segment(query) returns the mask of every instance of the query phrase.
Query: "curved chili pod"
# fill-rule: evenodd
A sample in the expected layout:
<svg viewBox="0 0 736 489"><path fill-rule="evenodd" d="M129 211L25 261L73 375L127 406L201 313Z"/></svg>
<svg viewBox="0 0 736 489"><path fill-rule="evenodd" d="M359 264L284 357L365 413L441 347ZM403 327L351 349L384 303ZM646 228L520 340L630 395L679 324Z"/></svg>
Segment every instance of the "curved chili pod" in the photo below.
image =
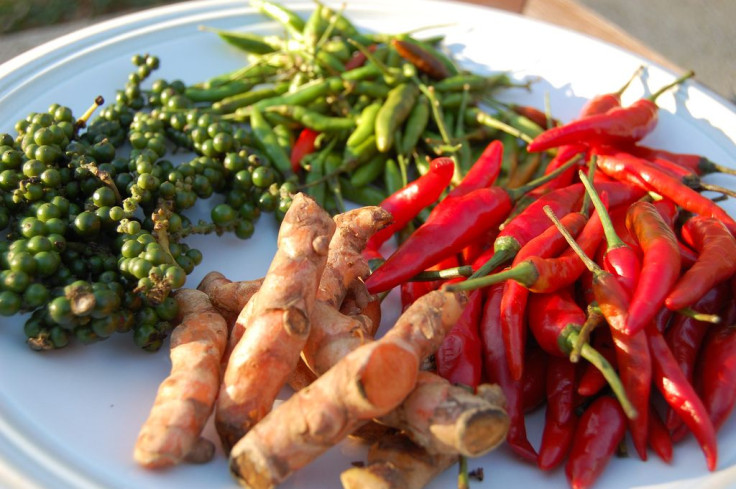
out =
<svg viewBox="0 0 736 489"><path fill-rule="evenodd" d="M417 44L398 39L392 39L391 44L396 49L400 56L410 62L418 69L433 78L439 80L447 78L450 74L446 67L441 61L436 58L429 52Z"/></svg>
<svg viewBox="0 0 736 489"><path fill-rule="evenodd" d="M719 429L727 419L736 404L736 327L732 324L717 325L703 345L698 374L696 381L703 402L715 429Z"/></svg>
<svg viewBox="0 0 736 489"><path fill-rule="evenodd" d="M461 316L453 327L446 335L435 355L437 366L437 373L444 378L454 384L467 386L474 389L480 384L482 371L481 352L481 344L479 334L479 323L483 306L483 291L475 291L469 295L467 304Z"/></svg>
<svg viewBox="0 0 736 489"><path fill-rule="evenodd" d="M578 418L575 412L576 385L576 365L570 362L567 358L555 357L550 357L546 377L546 385L547 405L545 415L545 423L539 450L538 465L542 470L550 470L555 468L563 462L571 447Z"/></svg>

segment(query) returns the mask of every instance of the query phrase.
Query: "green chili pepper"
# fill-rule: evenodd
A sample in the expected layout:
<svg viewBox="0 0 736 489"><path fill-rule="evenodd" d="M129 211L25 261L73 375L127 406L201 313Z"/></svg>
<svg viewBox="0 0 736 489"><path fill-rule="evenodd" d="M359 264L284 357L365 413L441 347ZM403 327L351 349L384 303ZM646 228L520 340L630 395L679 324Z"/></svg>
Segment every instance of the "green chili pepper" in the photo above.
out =
<svg viewBox="0 0 736 489"><path fill-rule="evenodd" d="M276 169L284 176L289 174L291 170L291 165L289 157L285 150L279 145L277 137L272 128L258 109L254 107L250 114L250 122L251 128L256 139L260 144L264 152Z"/></svg>
<svg viewBox="0 0 736 489"><path fill-rule="evenodd" d="M382 74L381 70L373 63L366 63L365 65L345 72L341 74L341 78L346 81L354 82L364 80L372 79L380 77Z"/></svg>
<svg viewBox="0 0 736 489"><path fill-rule="evenodd" d="M326 20L334 26L334 30L341 34L345 38L351 39L364 46L371 44L372 40L358 31L358 30L341 12L337 12L324 5L320 12Z"/></svg>
<svg viewBox="0 0 736 489"><path fill-rule="evenodd" d="M270 54L282 48L279 44L275 46L269 42L262 36L253 33L245 32L227 31L214 28L203 27L202 29L216 33L222 39L229 44L245 52L259 55Z"/></svg>
<svg viewBox="0 0 736 489"><path fill-rule="evenodd" d="M252 108L257 108L262 110L268 107L278 105L305 105L322 96L340 91L343 87L343 81L338 77L332 77L322 80L318 80L303 85L294 91L281 95L260 100L250 107L244 107L236 111L236 115L247 117Z"/></svg>
<svg viewBox="0 0 736 489"><path fill-rule="evenodd" d="M338 178L339 170L342 164L342 159L338 153L331 152L327 155L325 162L325 171L327 175L332 175L327 180L328 187L334 199L334 202L336 206L336 213L346 212L342 190L341 180Z"/></svg>
<svg viewBox="0 0 736 489"><path fill-rule="evenodd" d="M230 82L210 88L187 87L185 91L185 96L193 102L216 102L228 97L232 97L250 91L253 87L253 83L240 80L235 80Z"/></svg>
<svg viewBox="0 0 736 489"><path fill-rule="evenodd" d="M308 166L309 170L306 174L305 181L306 193L316 200L320 205L324 206L326 196L327 184L323 179L325 172L325 154L322 151L305 156L304 163Z"/></svg>
<svg viewBox="0 0 736 489"><path fill-rule="evenodd" d="M330 53L324 50L319 50L316 54L315 58L319 66L325 69L329 74L336 75L342 73L346 71L345 65L336 57Z"/></svg>
<svg viewBox="0 0 736 489"><path fill-rule="evenodd" d="M385 154L380 153L375 155L364 164L360 166L354 171L350 177L350 181L353 186L360 187L369 184L379 177L384 171L387 159Z"/></svg>
<svg viewBox="0 0 736 489"><path fill-rule="evenodd" d="M278 142L279 146L281 146L287 154L290 154L291 152L292 143L294 138L291 129L286 125L282 124L278 124L273 126L273 130Z"/></svg>
<svg viewBox="0 0 736 489"><path fill-rule="evenodd" d="M275 86L249 91L232 96L224 98L218 102L213 103L213 109L221 113L227 114L232 112L241 107L246 107L264 99L277 96L285 93L288 89L290 83L280 83Z"/></svg>
<svg viewBox="0 0 736 489"><path fill-rule="evenodd" d="M299 122L302 125L318 132L333 132L353 129L355 126L355 120L343 117L333 117L324 115L301 106L289 105L270 106L265 110L269 113L276 113Z"/></svg>
<svg viewBox="0 0 736 489"><path fill-rule="evenodd" d="M250 5L263 14L279 22L288 30L291 35L297 39L301 39L301 34L304 29L305 24L303 19L293 11L275 2L267 0L250 0Z"/></svg>
<svg viewBox="0 0 736 489"><path fill-rule="evenodd" d="M351 147L355 147L362 143L370 136L374 134L375 121L382 104L379 102L374 102L366 107L361 113L358 118L356 127L346 141L346 146Z"/></svg>
<svg viewBox="0 0 736 489"><path fill-rule="evenodd" d="M381 99L385 98L390 90L388 86L383 83L370 81L359 81L352 86L351 93L358 95L367 95L375 99Z"/></svg>
<svg viewBox="0 0 736 489"><path fill-rule="evenodd" d="M344 172L351 171L361 164L367 161L377 152L376 139L375 135L370 135L362 142L353 147L349 146L346 146L344 152L342 170Z"/></svg>
<svg viewBox="0 0 736 489"><path fill-rule="evenodd" d="M323 18L322 13L323 5L316 1L314 9L304 25L302 32L303 43L308 51L314 52L318 41L326 30L328 26L328 22Z"/></svg>
<svg viewBox="0 0 736 489"><path fill-rule="evenodd" d="M452 76L444 79L434 84L435 89L442 92L462 91L467 84L470 91L477 91L486 92L502 86L510 86L511 81L507 73L500 73L487 76L476 74L461 74Z"/></svg>
<svg viewBox="0 0 736 489"><path fill-rule="evenodd" d="M350 60L352 54L350 49L347 43L343 39L337 38L332 39L328 40L322 45L321 49L331 54L343 63L345 63Z"/></svg>
<svg viewBox="0 0 736 489"><path fill-rule="evenodd" d="M418 87L413 83L404 83L392 89L389 94L386 100L381 107L376 117L375 125L376 145L379 151L386 152L392 148L394 141L394 136L397 129L406 119L411 111L415 103L419 93Z"/></svg>
<svg viewBox="0 0 736 489"><path fill-rule="evenodd" d="M371 185L367 185L362 187L356 187L351 184L348 178L340 177L339 180L343 196L349 200L359 205L368 206L378 206L387 196L387 194L379 189Z"/></svg>
<svg viewBox="0 0 736 489"><path fill-rule="evenodd" d="M429 101L425 95L421 94L407 119L404 129L402 138L397 150L398 153L404 155L409 154L418 143L428 124L430 113Z"/></svg>
<svg viewBox="0 0 736 489"><path fill-rule="evenodd" d="M384 165L384 173L383 175L384 185L389 196L405 186L400 169L396 161L393 159L389 158Z"/></svg>
<svg viewBox="0 0 736 489"><path fill-rule="evenodd" d="M519 129L477 108L470 108L466 113L465 117L466 123L471 122L475 122L501 131L514 136L528 143L531 142L533 138Z"/></svg>

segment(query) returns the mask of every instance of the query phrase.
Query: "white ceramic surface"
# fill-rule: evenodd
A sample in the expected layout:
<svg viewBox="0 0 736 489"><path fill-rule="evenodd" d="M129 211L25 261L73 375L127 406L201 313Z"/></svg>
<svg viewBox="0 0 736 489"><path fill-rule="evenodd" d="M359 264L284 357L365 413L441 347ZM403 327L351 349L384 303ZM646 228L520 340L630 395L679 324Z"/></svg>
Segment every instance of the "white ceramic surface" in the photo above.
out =
<svg viewBox="0 0 736 489"><path fill-rule="evenodd" d="M119 336L100 344L40 354L25 347L20 317L0 319L0 488L100 489L234 488L222 452L207 466L183 466L157 474L138 469L131 456L137 432L148 413L159 382L167 375L169 365L166 351L148 355L133 346L130 336ZM123 85L132 66L128 61L134 53L152 53L161 57L161 68L153 77L196 82L242 65L244 57L212 34L197 30L200 25L275 33L276 26L247 7L245 1L210 0L178 4L115 19L66 36L24 54L0 66L0 131L10 131L15 121L32 111L43 111L54 101L71 107L77 115L84 111L99 93L112 100L115 89ZM510 14L459 3L424 0L350 0L345 13L364 30L399 32L422 26L439 26L428 32L443 32L452 51L471 69L485 72L509 70L517 80L539 78L531 92L519 89L507 91L503 98L543 107L547 95L554 114L565 121L573 117L586 99L598 93L616 91L644 60L606 44L555 27ZM672 150L700 153L725 165L736 166L736 114L732 105L693 83L660 98L661 124L645 142ZM732 420L720 432L720 462L716 473L707 473L701 452L692 438L677 446L671 467L662 463L653 453L646 464L635 458L613 460L597 484L598 489L645 488L723 488L736 486L736 421ZM255 238L245 241L228 238L199 238L189 242L204 251L205 259L188 280L192 287L210 270L224 270L231 279L251 279L264 274L274 250L275 226L268 217L260 221ZM504 448L469 464L471 468L484 467L485 481L471 484L476 488L536 487L567 488L562 470L547 474L521 463ZM318 489L339 487L338 474L364 453L360 447L345 442L287 481L285 488ZM650 65L642 81L634 83L624 96L624 104L672 80L674 74ZM530 437L535 446L539 443L542 415L537 414L528 420ZM454 487L456 471L450 470L428 487L432 489ZM288 5L305 16L314 5L307 1L290 1ZM734 180L707 177L709 181L733 185ZM733 214L736 208L731 200L724 205ZM211 425L206 434L215 439Z"/></svg>

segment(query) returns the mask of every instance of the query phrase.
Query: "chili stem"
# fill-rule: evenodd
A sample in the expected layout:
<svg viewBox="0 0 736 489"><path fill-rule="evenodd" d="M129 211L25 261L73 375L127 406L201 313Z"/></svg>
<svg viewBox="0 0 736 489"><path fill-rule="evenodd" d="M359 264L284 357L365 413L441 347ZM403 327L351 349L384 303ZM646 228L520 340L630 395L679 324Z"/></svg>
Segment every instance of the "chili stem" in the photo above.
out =
<svg viewBox="0 0 736 489"><path fill-rule="evenodd" d="M596 167L596 156L592 155L588 165L589 165L587 179L582 169L578 172L584 182L587 181L589 185L585 186L587 191L584 196L581 211L582 215L589 216L590 214L590 208L592 195L596 191L590 187L591 183L593 180ZM600 215L601 211L605 211L605 206L603 206L602 201L600 206L593 204Z"/></svg>
<svg viewBox="0 0 736 489"><path fill-rule="evenodd" d="M578 255L585 265L588 270L594 273L602 269L591 259L587 255L559 220L549 206L545 206L544 209L545 214L550 218L563 236L571 247Z"/></svg>
<svg viewBox="0 0 736 489"><path fill-rule="evenodd" d="M409 280L412 281L429 281L451 279L470 276L473 273L472 266L466 265L440 270L429 270L421 272Z"/></svg>
<svg viewBox="0 0 736 489"><path fill-rule="evenodd" d="M622 239L618 235L608 213L604 204L597 193L591 181L581 170L578 175L586 190L586 194L590 199L597 212L602 224L606 238L608 249L617 248L626 246ZM595 165L595 159L590 164Z"/></svg>
<svg viewBox="0 0 736 489"><path fill-rule="evenodd" d="M727 196L736 198L736 191L717 185L699 182L698 186L700 190L712 191L715 192L720 193Z"/></svg>
<svg viewBox="0 0 736 489"><path fill-rule="evenodd" d="M585 323L582 326L577 336L573 342L569 358L571 362L576 363L578 362L581 356L581 351L584 344L588 344L590 336L595 328L602 324L605 318L599 308L595 305L592 304L587 307L588 313Z"/></svg>
<svg viewBox="0 0 736 489"><path fill-rule="evenodd" d="M619 401L624 412L629 419L635 419L638 414L625 392L624 388L613 367L603 356L587 343L583 343L581 347L581 356L596 367L604 377L611 388L614 394ZM577 341L575 332L571 335L574 339L573 341Z"/></svg>
<svg viewBox="0 0 736 489"><path fill-rule="evenodd" d="M691 70L686 73L669 84L665 85L648 97L648 100L654 102L661 94L670 89L682 83L686 80L694 76L695 74L693 70Z"/></svg>
<svg viewBox="0 0 736 489"><path fill-rule="evenodd" d="M678 309L677 312L682 315L689 317L698 321L711 323L713 324L717 324L721 322L721 317L716 314L711 314L703 313L696 311L689 307L685 307L687 308Z"/></svg>
<svg viewBox="0 0 736 489"><path fill-rule="evenodd" d="M537 280L538 272L533 264L524 261L511 268L495 274L482 276L471 276L469 280L446 286L446 291L458 291L462 290L467 291L473 290L498 283L508 279L514 280L526 287L530 286Z"/></svg>
<svg viewBox="0 0 736 489"><path fill-rule="evenodd" d="M461 455L459 458L458 488L459 489L469 489L470 485L469 484L467 461L466 457Z"/></svg>
<svg viewBox="0 0 736 489"><path fill-rule="evenodd" d="M625 84L616 92L614 93L620 97L623 93L634 80L640 76L644 69L644 65L640 65Z"/></svg>

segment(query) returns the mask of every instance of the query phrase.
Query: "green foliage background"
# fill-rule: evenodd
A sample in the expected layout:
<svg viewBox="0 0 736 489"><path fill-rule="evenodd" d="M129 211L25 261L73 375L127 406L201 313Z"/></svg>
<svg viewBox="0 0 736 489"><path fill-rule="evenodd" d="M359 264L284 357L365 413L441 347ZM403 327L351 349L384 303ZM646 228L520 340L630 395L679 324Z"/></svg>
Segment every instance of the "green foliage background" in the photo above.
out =
<svg viewBox="0 0 736 489"><path fill-rule="evenodd" d="M84 19L90 19L108 14L121 13L174 2L170 0L0 0L0 34L9 33L37 27L41 27L63 22Z"/></svg>

